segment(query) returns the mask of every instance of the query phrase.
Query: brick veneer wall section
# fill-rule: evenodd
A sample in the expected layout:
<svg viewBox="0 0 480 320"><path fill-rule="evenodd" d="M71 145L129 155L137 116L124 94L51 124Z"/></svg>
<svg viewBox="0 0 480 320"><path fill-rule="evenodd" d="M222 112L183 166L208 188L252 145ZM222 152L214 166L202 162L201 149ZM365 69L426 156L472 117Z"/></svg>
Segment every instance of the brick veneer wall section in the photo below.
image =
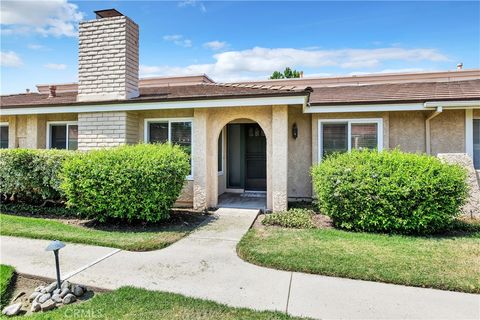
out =
<svg viewBox="0 0 480 320"><path fill-rule="evenodd" d="M127 144L132 144L138 142L137 131L138 133L138 123L136 113L130 112L97 112L95 113L80 113L78 116L78 149L83 151L95 149L107 148Z"/></svg>
<svg viewBox="0 0 480 320"><path fill-rule="evenodd" d="M126 16L107 17L80 23L79 30L79 68L78 101L93 101L124 100L139 96L138 84L139 64L139 26Z"/></svg>

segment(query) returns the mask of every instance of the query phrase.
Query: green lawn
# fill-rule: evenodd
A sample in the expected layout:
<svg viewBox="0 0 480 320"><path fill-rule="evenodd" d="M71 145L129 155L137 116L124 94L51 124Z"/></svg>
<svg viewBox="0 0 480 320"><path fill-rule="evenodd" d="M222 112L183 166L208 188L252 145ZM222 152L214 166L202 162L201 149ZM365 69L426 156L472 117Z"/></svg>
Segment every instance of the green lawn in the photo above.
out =
<svg viewBox="0 0 480 320"><path fill-rule="evenodd" d="M249 231L237 246L238 253L244 259L252 263L279 269L350 278L459 291L480 293L480 231L461 236L439 237L418 237L346 232L333 229L309 229L298 230L273 227L261 227Z"/></svg>
<svg viewBox="0 0 480 320"><path fill-rule="evenodd" d="M89 301L79 304L64 307L45 313L34 314L27 319L90 319L94 318L107 319L138 319L142 320L149 319L173 319L186 320L217 319L221 320L236 319L296 319L279 312L260 312L248 309L228 307L224 305L209 301L185 297L181 295L168 293L151 291L130 287L124 287L115 291L97 295Z"/></svg>
<svg viewBox="0 0 480 320"><path fill-rule="evenodd" d="M10 266L6 265L0 265L0 309L3 309L8 303L9 297L10 299L10 294L9 290L10 284L14 275L14 268Z"/></svg>
<svg viewBox="0 0 480 320"><path fill-rule="evenodd" d="M139 228L132 230L104 230L92 228L88 228L76 225L70 225L59 221L42 218L37 218L0 214L0 235L53 240L56 239L68 242L88 244L112 247L135 251L145 251L163 248L177 241L189 233L197 225L193 223L176 225L175 227Z"/></svg>

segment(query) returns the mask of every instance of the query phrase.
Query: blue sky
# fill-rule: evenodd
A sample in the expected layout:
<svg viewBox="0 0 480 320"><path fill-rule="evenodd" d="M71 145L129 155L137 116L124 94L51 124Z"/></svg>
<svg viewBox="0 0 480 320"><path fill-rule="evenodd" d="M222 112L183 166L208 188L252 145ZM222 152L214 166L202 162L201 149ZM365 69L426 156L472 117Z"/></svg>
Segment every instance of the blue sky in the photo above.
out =
<svg viewBox="0 0 480 320"><path fill-rule="evenodd" d="M247 79L265 79L275 70L281 70L288 66L304 71L305 76L311 76L434 70L453 70L458 62L462 62L467 69L480 67L480 2L359 2L258 2L248 1L238 2L182 1L178 2L144 1L7 1L1 1L1 94L24 92L27 87L35 91L35 84L73 82L77 80L77 26L79 21L94 19L93 10L115 8L140 24L140 61L142 77L207 73L216 81L231 81Z"/></svg>

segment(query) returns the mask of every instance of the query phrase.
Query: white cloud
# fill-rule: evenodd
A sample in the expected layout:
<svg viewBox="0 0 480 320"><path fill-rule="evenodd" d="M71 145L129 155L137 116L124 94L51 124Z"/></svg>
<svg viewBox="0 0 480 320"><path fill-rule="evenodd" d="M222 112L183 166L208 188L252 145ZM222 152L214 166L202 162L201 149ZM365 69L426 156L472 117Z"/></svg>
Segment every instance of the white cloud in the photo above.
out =
<svg viewBox="0 0 480 320"><path fill-rule="evenodd" d="M23 63L21 59L15 52L11 51L1 51L0 54L0 66L5 67L19 67L24 64Z"/></svg>
<svg viewBox="0 0 480 320"><path fill-rule="evenodd" d="M46 47L42 45L38 44L30 44L26 46L28 47L28 48L32 50L42 50L46 49Z"/></svg>
<svg viewBox="0 0 480 320"><path fill-rule="evenodd" d="M65 64L47 63L49 64L45 64L44 67L49 69L58 70L65 70L67 67L67 65Z"/></svg>
<svg viewBox="0 0 480 320"><path fill-rule="evenodd" d="M184 1L179 1L178 4L179 7L188 7L186 6L194 7L198 7L201 11L205 13L207 10L203 2L196 0L182 0Z"/></svg>
<svg viewBox="0 0 480 320"><path fill-rule="evenodd" d="M204 43L203 46L204 47L208 49L215 50L220 50L225 48L228 46L227 42L220 41L214 40L216 41L212 41Z"/></svg>
<svg viewBox="0 0 480 320"><path fill-rule="evenodd" d="M419 48L415 49L395 48L357 49L322 50L311 50L288 48L269 48L255 47L255 48L239 51L230 51L213 54L214 62L206 64L193 64L186 66L141 66L141 75L184 75L205 73L219 81L231 81L246 78L255 78L268 76L275 70L282 70L288 66L298 70L327 67L334 67L348 69L380 67L385 63L393 61L409 62L424 61L447 61L447 57L435 49L428 49Z"/></svg>
<svg viewBox="0 0 480 320"><path fill-rule="evenodd" d="M184 36L183 35L175 34L173 35L167 35L163 36L163 38L166 42L167 41L174 43L176 45L184 47L191 47L192 45L192 41L189 39L184 38Z"/></svg>
<svg viewBox="0 0 480 320"><path fill-rule="evenodd" d="M78 6L65 0L31 1L15 1L7 0L2 2L0 10L0 19L2 26L2 34L6 35L15 34L23 35L38 34L45 36L66 36L71 37L77 35L77 23L83 19L83 13L78 10Z"/></svg>

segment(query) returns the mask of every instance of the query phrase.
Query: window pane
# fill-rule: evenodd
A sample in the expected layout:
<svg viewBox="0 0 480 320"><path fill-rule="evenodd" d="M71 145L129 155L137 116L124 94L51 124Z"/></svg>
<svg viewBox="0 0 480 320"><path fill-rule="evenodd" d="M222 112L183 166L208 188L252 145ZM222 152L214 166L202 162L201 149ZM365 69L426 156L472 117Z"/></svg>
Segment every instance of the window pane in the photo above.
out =
<svg viewBox="0 0 480 320"><path fill-rule="evenodd" d="M163 122L161 123L150 123L149 126L149 141L147 142L158 143L163 143L168 142L168 122Z"/></svg>
<svg viewBox="0 0 480 320"><path fill-rule="evenodd" d="M323 135L323 139L322 143L323 147L323 157L336 152L344 152L348 151L348 136L347 138L348 130L348 123L325 123L322 125Z"/></svg>
<svg viewBox="0 0 480 320"><path fill-rule="evenodd" d="M50 148L57 149L66 149L66 142L67 144L66 138L66 134L67 126L65 125L51 125L50 129L51 133Z"/></svg>
<svg viewBox="0 0 480 320"><path fill-rule="evenodd" d="M8 148L8 126L1 126L0 129L0 148L2 149L4 149Z"/></svg>
<svg viewBox="0 0 480 320"><path fill-rule="evenodd" d="M71 150L77 150L78 146L78 126L76 125L69 125L68 128L68 149Z"/></svg>
<svg viewBox="0 0 480 320"><path fill-rule="evenodd" d="M171 122L171 143L174 144L181 145L184 150L190 157L190 164L191 162L191 143L192 131L191 133L192 126L192 122ZM191 170L190 173L191 175Z"/></svg>
<svg viewBox="0 0 480 320"><path fill-rule="evenodd" d="M378 145L377 143L378 139L378 129L376 123L351 123L351 149L377 149Z"/></svg>
<svg viewBox="0 0 480 320"><path fill-rule="evenodd" d="M221 131L219 136L218 143L218 172L224 171L223 170L223 135L223 131Z"/></svg>

